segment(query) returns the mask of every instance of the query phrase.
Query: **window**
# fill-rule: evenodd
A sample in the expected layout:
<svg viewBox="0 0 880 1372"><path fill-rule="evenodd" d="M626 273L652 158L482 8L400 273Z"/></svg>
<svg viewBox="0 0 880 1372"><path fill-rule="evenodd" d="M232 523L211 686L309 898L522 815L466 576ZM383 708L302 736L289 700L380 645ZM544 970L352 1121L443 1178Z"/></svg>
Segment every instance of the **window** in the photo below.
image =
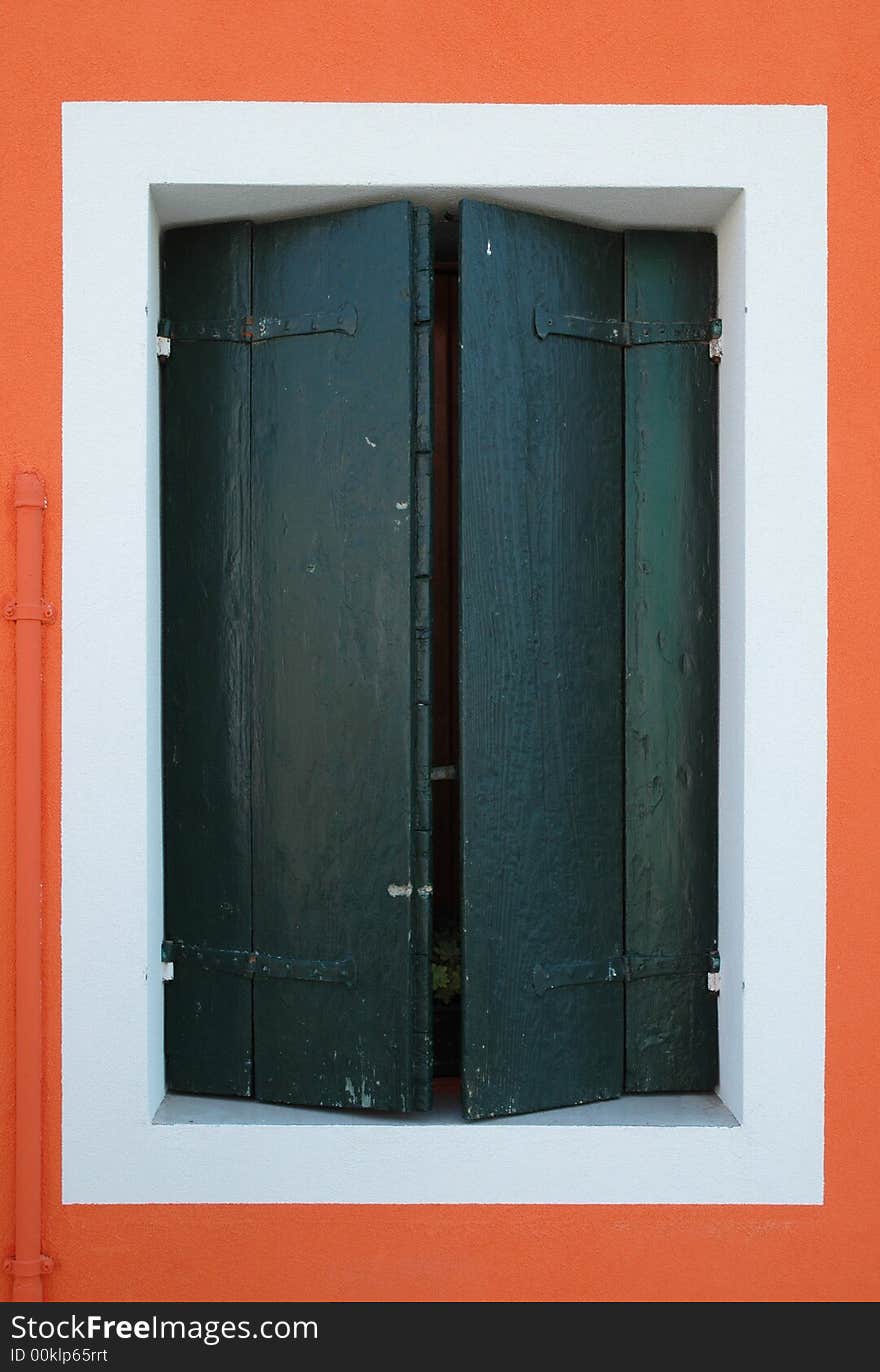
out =
<svg viewBox="0 0 880 1372"><path fill-rule="evenodd" d="M825 111L817 107L517 107L146 103L68 104L64 110L64 615L62 752L63 1182L65 1203L333 1202L816 1203L822 1198L825 811ZM404 196L440 211L455 204L462 189L537 212L616 227L712 228L717 232L724 359L719 370L720 544L719 942L724 951L717 1094L640 1096L474 1127L442 1110L397 1118L166 1095L163 1047L159 539L159 369L156 362L160 229L174 224L299 216Z"/></svg>
<svg viewBox="0 0 880 1372"><path fill-rule="evenodd" d="M451 653L436 680L441 717L460 716L460 749L434 758L447 798L447 828L461 831L460 878L439 870L438 941L432 939L431 577L433 255L429 213L401 201L291 222L218 224L170 231L163 246L163 532L166 1051L169 1088L304 1105L412 1110L432 1106L431 958L462 950L460 1081L465 1118L478 1119L610 1099L626 1091L712 1090L717 1079L715 973L717 926L717 507L716 244L707 232L612 232L466 199L461 205L459 371L460 471L447 482L459 510L458 565L439 600L441 626L458 622L458 702L445 696Z"/></svg>

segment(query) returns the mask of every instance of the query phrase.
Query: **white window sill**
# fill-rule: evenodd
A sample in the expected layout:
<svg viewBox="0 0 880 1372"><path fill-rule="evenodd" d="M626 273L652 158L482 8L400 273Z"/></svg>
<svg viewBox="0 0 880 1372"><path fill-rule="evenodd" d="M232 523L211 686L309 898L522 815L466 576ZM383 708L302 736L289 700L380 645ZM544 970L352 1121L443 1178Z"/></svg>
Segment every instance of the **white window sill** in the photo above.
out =
<svg viewBox="0 0 880 1372"><path fill-rule="evenodd" d="M715 1093L624 1096L619 1099L476 1122L464 1122L456 1092L435 1089L434 1108L428 1112L416 1112L406 1115L353 1110L327 1110L267 1104L243 1099L219 1098L168 1093L153 1119L155 1125L254 1126L387 1126L425 1129L455 1127L471 1131L489 1127L539 1126L594 1127L608 1126L682 1128L739 1127L739 1122Z"/></svg>

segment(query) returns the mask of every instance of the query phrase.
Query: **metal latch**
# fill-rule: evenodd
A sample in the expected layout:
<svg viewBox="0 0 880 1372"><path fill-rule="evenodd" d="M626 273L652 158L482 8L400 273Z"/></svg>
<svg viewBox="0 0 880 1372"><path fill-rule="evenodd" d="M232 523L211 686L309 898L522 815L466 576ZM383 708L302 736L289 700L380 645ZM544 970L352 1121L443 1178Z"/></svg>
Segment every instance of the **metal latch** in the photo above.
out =
<svg viewBox="0 0 880 1372"><path fill-rule="evenodd" d="M174 980L174 967L176 963L184 963L202 970L241 976L254 980L290 979L303 981L341 983L352 987L356 981L356 967L354 959L349 955L334 960L297 958L249 950L225 949L187 944L179 940L164 940L161 946L163 981Z"/></svg>

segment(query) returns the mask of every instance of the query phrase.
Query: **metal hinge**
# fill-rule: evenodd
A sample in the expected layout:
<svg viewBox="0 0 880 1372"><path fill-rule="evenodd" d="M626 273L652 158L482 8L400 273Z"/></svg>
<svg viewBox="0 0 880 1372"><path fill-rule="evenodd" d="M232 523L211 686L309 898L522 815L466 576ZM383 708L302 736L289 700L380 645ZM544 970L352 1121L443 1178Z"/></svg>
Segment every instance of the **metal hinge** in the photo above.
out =
<svg viewBox="0 0 880 1372"><path fill-rule="evenodd" d="M718 342L722 333L722 319L712 319L705 321L651 321L599 320L549 309L542 304L536 304L534 311L534 326L538 337L543 340L551 335L570 336L624 348L672 343L707 343L712 360L720 360L721 352Z"/></svg>
<svg viewBox="0 0 880 1372"><path fill-rule="evenodd" d="M288 318L247 316L237 318L194 321L174 321L166 318L159 321L157 340L157 354L161 359L170 356L172 342L190 342L207 341L252 344L288 337L327 333L341 333L351 336L357 332L358 314L354 306L346 303L332 310L307 313Z"/></svg>
<svg viewBox="0 0 880 1372"><path fill-rule="evenodd" d="M588 961L575 961L550 965L536 964L532 974L532 986L537 995L542 995L550 990L582 985L621 982L625 983L660 976L707 976L707 990L717 993L720 989L720 956L716 948L701 955L634 954L615 954L606 958Z"/></svg>
<svg viewBox="0 0 880 1372"><path fill-rule="evenodd" d="M356 965L350 954L335 960L295 958L249 950L225 949L186 944L179 940L164 940L161 947L163 981L174 980L174 967L176 963L185 963L205 971L214 971L258 980L289 979L314 982L331 982L354 986L356 979Z"/></svg>

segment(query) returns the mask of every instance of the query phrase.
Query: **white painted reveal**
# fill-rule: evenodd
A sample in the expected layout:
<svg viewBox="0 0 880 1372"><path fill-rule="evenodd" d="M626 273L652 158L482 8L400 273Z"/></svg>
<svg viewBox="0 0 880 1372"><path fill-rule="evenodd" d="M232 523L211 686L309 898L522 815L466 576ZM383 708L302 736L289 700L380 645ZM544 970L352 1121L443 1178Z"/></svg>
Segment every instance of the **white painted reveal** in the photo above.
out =
<svg viewBox="0 0 880 1372"><path fill-rule="evenodd" d="M64 226L63 1087L63 1181L65 1202L821 1202L823 1157L826 673L826 306L825 109L818 107L491 106L95 103L64 106ZM482 1126L422 1117L414 1127L374 1120L347 1128L344 1117L209 1101L163 1100L157 368L158 238L161 225L208 219L285 216L404 196L443 210L463 192L597 224L716 228L725 352L721 368L721 598L720 942L722 957L720 1097L647 1098Z"/></svg>

